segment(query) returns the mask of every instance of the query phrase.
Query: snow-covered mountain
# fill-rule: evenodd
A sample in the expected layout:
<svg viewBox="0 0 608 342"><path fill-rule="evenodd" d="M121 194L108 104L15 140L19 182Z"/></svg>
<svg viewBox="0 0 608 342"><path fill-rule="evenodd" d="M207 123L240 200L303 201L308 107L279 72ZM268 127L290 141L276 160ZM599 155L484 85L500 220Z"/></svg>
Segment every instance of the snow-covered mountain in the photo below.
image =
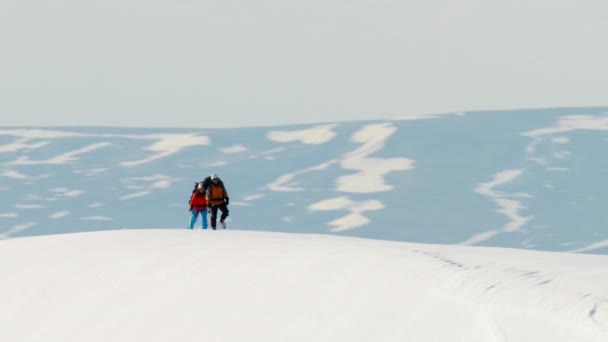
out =
<svg viewBox="0 0 608 342"><path fill-rule="evenodd" d="M608 340L608 256L464 246L427 245L310 234L303 235L244 231L197 231L156 229L95 232L11 239L0 242L0 340L25 342L117 341L224 341L359 341L574 342L603 342Z"/></svg>
<svg viewBox="0 0 608 342"><path fill-rule="evenodd" d="M189 217L187 201L194 181L216 172L225 182L231 198L229 225L233 229L332 234L411 242L495 246L545 250L608 253L608 182L608 108L562 108L406 116L385 120L327 123L294 126L221 129L204 129L205 118L201 115L201 128L165 129L90 127L19 128L7 127L0 129L0 232L4 238L109 229L174 227L183 230Z"/></svg>

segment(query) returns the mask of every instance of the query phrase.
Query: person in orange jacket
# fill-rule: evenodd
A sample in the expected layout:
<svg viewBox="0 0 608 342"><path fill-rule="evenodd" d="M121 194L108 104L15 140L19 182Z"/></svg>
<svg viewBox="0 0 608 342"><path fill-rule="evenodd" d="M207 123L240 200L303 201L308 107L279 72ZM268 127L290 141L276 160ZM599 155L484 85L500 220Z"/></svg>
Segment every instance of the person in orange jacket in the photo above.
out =
<svg viewBox="0 0 608 342"><path fill-rule="evenodd" d="M225 230L226 226L225 219L229 216L229 211L227 207L229 203L229 196L225 188L224 184L221 180L215 173L210 176L212 182L206 192L206 197L208 208L211 218L211 225L212 229L216 230L216 223L218 208L221 212L220 223Z"/></svg>
<svg viewBox="0 0 608 342"><path fill-rule="evenodd" d="M196 222L199 214L201 215L202 219L202 229L207 229L208 225L207 214L207 201L205 191L202 184L199 183L189 202L190 207L190 211L192 214L189 225L189 229L193 229Z"/></svg>

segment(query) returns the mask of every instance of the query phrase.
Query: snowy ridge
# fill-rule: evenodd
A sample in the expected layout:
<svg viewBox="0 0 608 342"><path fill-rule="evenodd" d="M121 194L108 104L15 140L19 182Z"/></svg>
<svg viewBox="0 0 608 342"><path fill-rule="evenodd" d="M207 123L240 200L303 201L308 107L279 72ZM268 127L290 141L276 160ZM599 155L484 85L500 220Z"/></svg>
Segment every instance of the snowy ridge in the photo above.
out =
<svg viewBox="0 0 608 342"><path fill-rule="evenodd" d="M1 322L0 341L202 341L458 341L479 342L506 341L599 342L608 340L608 274L605 270L608 256L542 252L478 247L426 245L330 236L234 231L122 230L13 239L0 242L0 272L8 280L0 283Z"/></svg>

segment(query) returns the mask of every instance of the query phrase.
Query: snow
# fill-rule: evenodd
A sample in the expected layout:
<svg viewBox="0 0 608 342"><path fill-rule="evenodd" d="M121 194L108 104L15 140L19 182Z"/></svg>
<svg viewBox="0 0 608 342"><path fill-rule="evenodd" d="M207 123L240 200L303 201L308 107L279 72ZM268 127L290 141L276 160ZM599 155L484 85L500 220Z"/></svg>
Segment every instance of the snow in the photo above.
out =
<svg viewBox="0 0 608 342"><path fill-rule="evenodd" d="M520 169L513 169L500 172L495 175L493 180L489 182L480 184L474 191L489 198L498 205L497 212L506 216L509 220L504 226L498 229L475 234L461 244L467 245L471 245L486 241L502 233L508 233L519 232L529 221L533 219L533 216L523 216L519 213L527 208L520 202L512 198L531 198L531 194L522 193L505 194L494 190L494 188L513 181L524 174L524 171Z"/></svg>
<svg viewBox="0 0 608 342"><path fill-rule="evenodd" d="M577 253L592 251L594 250L608 247L608 239L606 240L605 240L590 244L586 246L579 248L571 250L570 252Z"/></svg>
<svg viewBox="0 0 608 342"><path fill-rule="evenodd" d="M272 141L283 143L287 143L296 141L305 144L323 144L333 139L337 134L331 130L338 125L320 125L307 129L292 131L271 131L267 133L267 138Z"/></svg>
<svg viewBox="0 0 608 342"><path fill-rule="evenodd" d="M0 146L0 152L14 152L23 149L30 149L39 148L45 146L49 142L41 142L30 145L26 144L27 141L33 139L46 139L85 138L117 138L135 140L154 140L155 142L143 149L157 153L142 159L129 161L120 163L123 167L133 167L138 166L173 155L189 147L210 145L209 137L196 134L146 134L142 135L132 134L97 134L81 133L68 131L37 129L5 129L0 131L0 136L16 136L18 140L8 145ZM77 155L91 152L101 148L107 147L113 144L104 142L99 142L82 148L78 150L56 156L47 160L31 160L26 157L22 157L12 162L7 165L41 165L48 164L52 165L69 163L75 160Z"/></svg>
<svg viewBox="0 0 608 342"><path fill-rule="evenodd" d="M572 153L568 151L560 151L559 152L555 152L551 155L556 159L567 159Z"/></svg>
<svg viewBox="0 0 608 342"><path fill-rule="evenodd" d="M6 177L14 179L26 179L30 178L29 176L17 171L11 170L7 171L4 171L4 172L0 174L0 176Z"/></svg>
<svg viewBox="0 0 608 342"><path fill-rule="evenodd" d="M78 174L83 174L87 176L92 177L107 171L110 169L106 168L91 168L93 169L81 170L74 170L73 173Z"/></svg>
<svg viewBox="0 0 608 342"><path fill-rule="evenodd" d="M356 149L347 153L340 160L336 159L302 170L283 175L267 186L269 190L279 192L287 192L306 191L295 178L304 173L325 170L337 163L344 169L357 171L356 173L339 176L336 180L336 190L340 192L353 193L373 193L393 190L393 186L386 183L384 176L389 173L397 171L405 171L413 168L414 161L406 158L382 158L370 157L375 153L382 150L388 140L398 129L391 123L367 124L352 135L351 141L361 145ZM348 213L327 223L330 232L342 232L366 225L372 221L362 213L366 211L373 211L385 208L384 204L379 200L371 199L364 201L356 202L345 196L321 200L308 206L310 211L331 211L346 210Z"/></svg>
<svg viewBox="0 0 608 342"><path fill-rule="evenodd" d="M122 200L128 200L132 199L146 196L152 193L150 192L152 191L138 191L140 192L129 193L131 194L121 196L119 199Z"/></svg>
<svg viewBox="0 0 608 342"><path fill-rule="evenodd" d="M140 186L136 185L134 188L148 188L163 189L171 187L174 182L180 181L180 178L173 177L162 174L156 174L152 176L132 177L125 179L124 182L128 184L137 183L146 183Z"/></svg>
<svg viewBox="0 0 608 342"><path fill-rule="evenodd" d="M400 116L394 118L390 118L391 120L400 121L416 121L423 120L436 119L445 117L450 116L464 116L468 114L465 112L454 112L450 113L416 113L408 114Z"/></svg>
<svg viewBox="0 0 608 342"><path fill-rule="evenodd" d="M243 200L248 201L252 201L263 198L266 196L263 194L251 194L253 195L249 195L243 196Z"/></svg>
<svg viewBox="0 0 608 342"><path fill-rule="evenodd" d="M14 218L18 217L18 214L16 213L0 213L0 218Z"/></svg>
<svg viewBox="0 0 608 342"><path fill-rule="evenodd" d="M30 144L27 143L27 139L18 139L13 142L5 145L0 145L0 153L12 153L17 152L21 150L32 150L46 146L50 142L41 142Z"/></svg>
<svg viewBox="0 0 608 342"><path fill-rule="evenodd" d="M261 157L268 158L274 158L273 154L277 154L286 150L286 148L282 147L278 147L280 148L274 148L269 150L263 151L257 154L254 154L249 157L252 159L256 159Z"/></svg>
<svg viewBox="0 0 608 342"><path fill-rule="evenodd" d="M222 167L228 165L228 163L224 161L216 161L212 162L204 163L205 166L210 167L214 167L212 168L218 167Z"/></svg>
<svg viewBox="0 0 608 342"><path fill-rule="evenodd" d="M66 197L75 197L79 196L85 192L84 190L73 190L65 188L55 188L50 191L53 192L61 196Z"/></svg>
<svg viewBox="0 0 608 342"><path fill-rule="evenodd" d="M220 149L221 152L227 154L235 154L244 152L248 151L248 149L242 145L238 144L230 146L229 147L221 148Z"/></svg>
<svg viewBox="0 0 608 342"><path fill-rule="evenodd" d="M370 156L383 149L386 142L397 130L394 124L387 123L365 125L352 135L351 140L360 146L354 150L347 153L340 159L333 159L305 169L282 175L266 186L268 190L279 192L301 192L307 190L295 178L306 173L325 170L337 163L344 169L357 171L357 172L338 177L336 181L336 191L351 193L373 193L393 190L393 186L386 183L384 176L391 172L411 170L415 161L405 158L376 158ZM372 221L361 213L365 211L379 210L385 207L383 203L374 199L357 203L345 196L321 200L308 206L310 211L325 211L346 210L350 211L345 215L327 223L331 232L342 232L368 224ZM333 126L320 126L315 128L293 132L271 132L268 137L272 140L284 142L300 139L305 143L320 142L320 140L310 140L310 138L323 135L316 131L320 128L333 128Z"/></svg>
<svg viewBox="0 0 608 342"><path fill-rule="evenodd" d="M14 207L20 209L38 209L43 208L45 207L39 204L15 204Z"/></svg>
<svg viewBox="0 0 608 342"><path fill-rule="evenodd" d="M133 192L122 196L118 199L122 201L146 196L151 194L152 190L159 189L166 189L171 187L174 182L178 182L180 178L168 176L163 174L156 174L151 176L131 177L121 180L126 184L125 188L130 190L137 189L146 189L141 191Z"/></svg>
<svg viewBox="0 0 608 342"><path fill-rule="evenodd" d="M68 138L83 137L92 136L89 134L66 131L47 129L4 129L0 131L0 136L12 136L17 137L22 139L15 143L20 144L30 139L57 139Z"/></svg>
<svg viewBox="0 0 608 342"><path fill-rule="evenodd" d="M54 219L58 219L66 216L70 214L70 211L58 211L60 212L56 212L50 215L49 214L49 218Z"/></svg>
<svg viewBox="0 0 608 342"><path fill-rule="evenodd" d="M32 227L33 227L38 223L31 221L25 223L13 225L10 230L6 231L7 232L0 233L0 239L5 239L11 237L11 235L27 230Z"/></svg>
<svg viewBox="0 0 608 342"><path fill-rule="evenodd" d="M541 165L547 164L547 158L534 156L537 145L543 143L546 136L550 136L550 141L555 144L566 144L571 142L570 138L560 134L565 134L571 132L583 130L586 131L608 131L608 114L605 113L600 115L568 115L560 117L554 126L539 128L521 133L522 135L533 139L526 149L527 154L529 155L527 159ZM569 151L559 151L551 154L551 157L558 159L567 159L573 153ZM551 136L559 134L559 136Z"/></svg>
<svg viewBox="0 0 608 342"><path fill-rule="evenodd" d="M570 142L570 140L569 138L564 136L559 136L561 137L556 137L550 140L554 143L557 144L566 144Z"/></svg>
<svg viewBox="0 0 608 342"><path fill-rule="evenodd" d="M579 130L608 131L608 115L595 116L589 115L568 115L570 116L565 116L559 119L556 125L552 127L537 129L523 133L526 136L537 138L547 135L558 134Z"/></svg>
<svg viewBox="0 0 608 342"><path fill-rule="evenodd" d="M311 210L339 210L344 209L352 205L352 201L346 196L343 196L325 200L324 201L315 203L308 207Z"/></svg>
<svg viewBox="0 0 608 342"><path fill-rule="evenodd" d="M272 191L279 192L293 192L302 191L306 190L302 187L298 187L299 183L293 179L299 175L311 172L318 171L326 170L331 166L337 163L337 160L331 160L321 164L313 166L309 168L297 171L287 174L281 176L271 183L267 185L267 188Z"/></svg>
<svg viewBox="0 0 608 342"><path fill-rule="evenodd" d="M96 216L91 216L81 217L80 220L91 221L109 221L114 220L111 218L106 216L98 215Z"/></svg>
<svg viewBox="0 0 608 342"><path fill-rule="evenodd" d="M134 161L122 162L121 165L125 167L132 167L144 164L170 156L190 147L209 145L210 142L208 137L194 134L161 134L157 135L149 135L141 137L137 137L135 138L152 139L159 140L143 149L158 153L143 159Z"/></svg>
<svg viewBox="0 0 608 342"><path fill-rule="evenodd" d="M0 241L0 303L1 341L148 341L296 341L455 341L482 342L501 341L602 342L608 340L608 256L544 252L463 246L426 245L331 236L237 231L139 230L120 230L22 238Z"/></svg>
<svg viewBox="0 0 608 342"><path fill-rule="evenodd" d="M51 165L66 164L78 160L77 156L95 151L96 150L107 147L113 145L110 143L102 142L100 143L95 143L76 150L61 154L46 160L31 160L26 156L21 157L14 161L7 163L7 165L21 165L19 166L28 165Z"/></svg>
<svg viewBox="0 0 608 342"><path fill-rule="evenodd" d="M0 154L0 192L5 213L17 213L19 218L1 218L0 233L10 231L14 225L37 221L35 229L14 233L11 237L80 231L76 228L87 224L88 229L149 228L183 225L188 213L184 208L184 192L189 193L193 182L215 171L224 176L232 196L235 223L257 222L262 214L265 229L275 231L329 233L404 241L481 244L508 247L563 251L599 246L606 240L607 211L602 211L607 192L600 186L608 171L605 153L607 131L582 130L527 136L523 132L563 127L601 127L608 108L570 108L473 113L461 117L453 114L411 115L403 120L369 120L321 126L312 124L282 127L243 129L231 135L228 131L192 127L177 129L90 127L51 130L0 130L0 145L35 147L39 142L47 143L34 149L23 148ZM111 144L106 147L75 155L66 164L10 165L14 160L49 161L94 144ZM122 167L121 163L142 160L176 148L183 148L172 156L132 167ZM135 220L132 216L133 208L149 208L154 215L144 215ZM270 141L267 136L271 131L283 133L286 143ZM345 198L349 204L336 208L329 206L334 198ZM82 221L87 216L103 216L113 220L100 222ZM582 252L608 253L606 246ZM53 214L66 211L71 214L52 220ZM544 160L543 166L530 161L527 157ZM575 215L585 218L580 224L573 222ZM212 162L221 162L222 167L207 167ZM194 141L212 146L192 145ZM583 117L570 114L590 114Z"/></svg>
<svg viewBox="0 0 608 342"><path fill-rule="evenodd" d="M341 163L341 167L348 170L355 170L357 173L342 176L337 179L337 190L342 192L357 193L369 193L387 191L393 190L393 186L386 184L383 176L391 172L402 171L413 169L414 160L406 158L375 158L369 156L383 149L387 139L394 134L397 130L395 126L389 123L366 125L352 136L352 141L362 146L346 154Z"/></svg>
<svg viewBox="0 0 608 342"><path fill-rule="evenodd" d="M312 211L331 211L346 210L350 212L346 215L332 221L328 225L333 228L330 229L331 232L343 232L369 223L371 220L363 215L361 214L366 211L374 211L383 209L385 207L383 203L377 200L359 201L354 201L345 196L323 200L309 206L308 209Z"/></svg>

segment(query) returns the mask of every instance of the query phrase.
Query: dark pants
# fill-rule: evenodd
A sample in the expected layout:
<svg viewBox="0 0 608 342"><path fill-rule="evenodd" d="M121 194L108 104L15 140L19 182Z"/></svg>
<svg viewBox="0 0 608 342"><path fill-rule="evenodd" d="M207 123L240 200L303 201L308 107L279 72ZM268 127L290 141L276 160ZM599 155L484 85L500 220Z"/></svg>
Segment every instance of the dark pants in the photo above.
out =
<svg viewBox="0 0 608 342"><path fill-rule="evenodd" d="M216 207L215 205L211 207L211 227L215 229L216 227L216 221L218 210L219 209L221 210L221 214L220 221L223 221L228 217L229 211L225 203L222 204Z"/></svg>

